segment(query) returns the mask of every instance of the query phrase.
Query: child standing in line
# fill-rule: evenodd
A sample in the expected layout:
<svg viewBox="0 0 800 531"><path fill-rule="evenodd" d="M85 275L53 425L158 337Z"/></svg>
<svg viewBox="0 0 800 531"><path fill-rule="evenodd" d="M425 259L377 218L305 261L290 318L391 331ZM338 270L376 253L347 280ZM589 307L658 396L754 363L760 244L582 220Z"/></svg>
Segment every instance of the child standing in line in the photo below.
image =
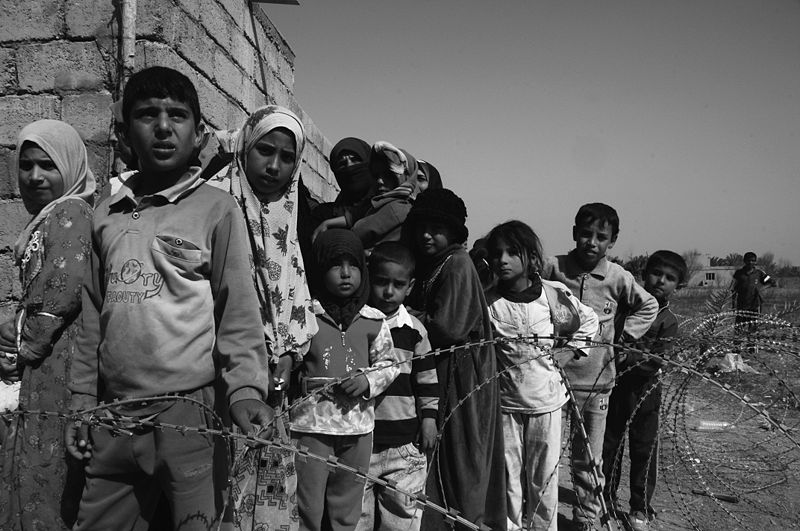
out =
<svg viewBox="0 0 800 531"><path fill-rule="evenodd" d="M463 201L449 189L429 189L418 196L405 222L404 233L412 241L419 268L411 306L421 315L420 319L428 331L432 349L445 349L469 343L480 343L438 354L435 361L440 388L438 422L442 438L432 457L426 493L431 501L457 511L464 518L478 525L483 524L494 530L506 530L505 481L502 426L500 416L496 357L492 343L491 323L479 277L464 246L468 233L465 223L467 212ZM423 516L422 529L451 529L443 516L427 510Z"/></svg>
<svg viewBox="0 0 800 531"><path fill-rule="evenodd" d="M323 457L333 456L343 463L358 469L367 469L370 459L375 418L374 401L393 381L398 373L391 334L382 312L365 304L370 292L363 247L357 236L347 229L334 228L321 233L312 245L315 261L319 268L313 304L319 330L313 338L300 370L300 397L291 409L291 430L297 446ZM301 530L317 531L324 528L340 531L353 530L358 523L361 512L364 481L341 469L330 469L327 463L309 457L296 462L298 481L297 491ZM337 379L349 377L339 384L334 385ZM310 393L321 388L327 389L319 393Z"/></svg>
<svg viewBox="0 0 800 531"><path fill-rule="evenodd" d="M663 361L655 355L662 354L669 346L669 339L677 336L678 322L669 307L669 299L673 292L682 286L687 277L687 264L678 253L661 249L650 256L644 270L644 289L657 299L659 307L657 317L647 332L633 347L647 350L654 356L647 356L639 352L628 351L618 366L619 377L611 394L609 405L609 415L604 438L603 457L604 476L608 479L603 493L609 503L615 507L624 453L624 433L628 430L630 453L630 510L628 521L633 531L645 531L655 514L651 503L657 480L659 414L662 388L660 378Z"/></svg>
<svg viewBox="0 0 800 531"><path fill-rule="evenodd" d="M270 380L261 320L249 270L247 234L242 216L230 195L205 184L200 177L201 169L189 165L202 139L200 107L195 88L187 77L170 68L152 67L134 74L126 85L123 98L124 136L137 156L139 171L126 180L120 189L97 207L93 222L91 267L84 284L82 324L69 381L73 409L83 409L104 402L176 393L202 402L213 409L216 390L223 391L232 420L247 433L273 420L272 410L265 405ZM214 442L210 435L140 427L138 419L213 428L207 415L196 406L184 401L150 401L108 408L115 422L129 426L134 435L119 437L102 428L94 431L90 442L86 425L68 424L65 443L73 457L88 459L87 478L75 530L128 528L150 519L162 491L169 501L176 529L208 529L218 518L224 487L213 478Z"/></svg>
<svg viewBox="0 0 800 531"><path fill-rule="evenodd" d="M572 336L576 338L593 338L598 329L598 319L594 311L582 303L560 282L541 280L542 251L539 239L532 229L523 222L513 220L497 226L488 234L487 245L490 264L498 280L497 285L486 292L495 337L508 338L495 346L501 371L500 390L506 462L508 531L522 531L524 519L532 529L556 531L557 527L558 505L558 464L561 446L561 408L568 400L565 386L551 355L551 348L572 346L561 359L568 360L588 345L579 339L556 343L550 336ZM535 342L529 339L513 340L534 335L542 336Z"/></svg>
<svg viewBox="0 0 800 531"><path fill-rule="evenodd" d="M392 482L398 488L414 494L424 494L426 475L426 453L433 450L437 433L436 425L439 391L434 356L421 357L431 351L426 329L417 318L411 316L402 303L414 285L415 260L410 250L398 242L384 242L374 247L369 258L369 270L371 283L369 303L386 314L399 364L400 374L376 402L376 420L370 464L370 474ZM368 482L365 489L361 518L357 531L383 530L419 531L422 513L415 501L388 488Z"/></svg>
<svg viewBox="0 0 800 531"><path fill-rule="evenodd" d="M572 231L575 247L570 253L549 258L543 269L542 279L562 281L579 300L593 309L599 318L599 330L596 340L606 345L593 348L589 356L567 362L564 367L573 391L576 403L581 412L592 455L597 462L598 486L592 476L593 464L589 458L585 442L576 432L577 415L570 415L573 435L571 448L572 470L578 504L573 510L573 520L582 529L593 529L601 510L601 501L596 493L602 492L604 481L602 469L602 451L608 408L608 398L615 381L614 349L612 345L617 334L635 341L647 331L657 314L658 304L655 298L638 285L632 274L606 258L606 253L615 245L619 232L619 218L614 208L602 203L591 203L581 206L576 215ZM615 317L618 313L625 316L622 330L615 334Z"/></svg>

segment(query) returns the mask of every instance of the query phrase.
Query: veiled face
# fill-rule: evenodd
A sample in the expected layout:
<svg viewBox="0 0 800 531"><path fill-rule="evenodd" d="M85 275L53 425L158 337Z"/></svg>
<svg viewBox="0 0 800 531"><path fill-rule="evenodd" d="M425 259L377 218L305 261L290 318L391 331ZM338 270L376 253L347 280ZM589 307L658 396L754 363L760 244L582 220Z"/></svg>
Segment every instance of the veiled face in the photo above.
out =
<svg viewBox="0 0 800 531"><path fill-rule="evenodd" d="M296 145L294 137L287 129L277 128L262 136L247 154L245 160L245 173L248 181L255 194L263 201L273 201L280 197L292 177L295 167L298 162L296 158Z"/></svg>
<svg viewBox="0 0 800 531"><path fill-rule="evenodd" d="M28 212L35 215L43 209L46 205L62 196L64 192L64 182L61 174L54 162L47 153L34 143L26 142L22 147L19 158L18 184L23 202Z"/></svg>

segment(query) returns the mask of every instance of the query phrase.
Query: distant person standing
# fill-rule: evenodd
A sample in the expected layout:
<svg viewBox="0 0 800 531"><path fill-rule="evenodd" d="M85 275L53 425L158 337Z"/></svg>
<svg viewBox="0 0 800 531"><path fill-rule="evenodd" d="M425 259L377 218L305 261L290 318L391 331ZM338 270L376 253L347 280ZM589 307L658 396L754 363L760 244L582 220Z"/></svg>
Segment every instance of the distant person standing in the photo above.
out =
<svg viewBox="0 0 800 531"><path fill-rule="evenodd" d="M749 334L755 331L757 314L760 314L763 300L761 294L760 288L767 285L773 287L777 285L776 281L763 270L756 267L757 257L754 252L746 252L743 257L744 265L734 273L731 290L732 294L732 306L737 313L735 320L737 332Z"/></svg>

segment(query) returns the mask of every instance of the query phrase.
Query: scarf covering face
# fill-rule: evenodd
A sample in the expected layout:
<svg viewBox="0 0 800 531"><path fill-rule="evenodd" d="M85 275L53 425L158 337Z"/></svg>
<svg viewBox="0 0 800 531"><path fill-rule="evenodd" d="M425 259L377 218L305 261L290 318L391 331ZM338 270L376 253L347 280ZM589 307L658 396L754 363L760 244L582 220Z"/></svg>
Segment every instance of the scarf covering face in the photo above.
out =
<svg viewBox="0 0 800 531"><path fill-rule="evenodd" d="M365 256L363 246L360 240L351 230L335 228L321 233L313 243L313 253L319 268L317 273L318 279L315 285L319 287L316 296L328 315L339 325L344 329L348 327L356 315L366 303L369 295L369 283L368 272L365 266ZM361 282L354 294L347 298L336 297L329 293L324 285L324 276L330 268L337 264L342 257L346 257L361 271Z"/></svg>
<svg viewBox="0 0 800 531"><path fill-rule="evenodd" d="M289 110L278 106L266 106L255 111L247 120L235 139L234 158L229 171L229 190L241 208L245 218L253 254L252 274L260 306L265 335L271 347L271 362L275 363L282 354L294 352L300 359L308 349L310 340L319 328L311 307L311 299L298 237L298 180L305 141L304 128L296 115ZM294 170L287 186L280 198L273 202L263 203L256 197L247 179L245 168L247 154L260 138L279 127L291 131L296 145Z"/></svg>
<svg viewBox="0 0 800 531"><path fill-rule="evenodd" d="M416 159L404 150L397 148L388 142L380 141L373 144L370 159L370 164L373 174L378 175L386 171L391 172L397 179L398 185L393 189L372 198L372 205L375 210L391 200L400 199L413 200L418 193L417 178L418 165Z"/></svg>
<svg viewBox="0 0 800 531"><path fill-rule="evenodd" d="M92 206L96 186L95 179L89 167L87 150L77 131L70 125L59 120L45 119L30 123L22 129L18 135L15 154L13 162L16 172L19 172L19 158L23 144L27 142L34 143L52 159L62 178L64 186L64 194L43 207L41 211L31 219L18 237L14 245L15 261L19 264L29 240L32 234L41 222L58 204L70 198L79 198Z"/></svg>

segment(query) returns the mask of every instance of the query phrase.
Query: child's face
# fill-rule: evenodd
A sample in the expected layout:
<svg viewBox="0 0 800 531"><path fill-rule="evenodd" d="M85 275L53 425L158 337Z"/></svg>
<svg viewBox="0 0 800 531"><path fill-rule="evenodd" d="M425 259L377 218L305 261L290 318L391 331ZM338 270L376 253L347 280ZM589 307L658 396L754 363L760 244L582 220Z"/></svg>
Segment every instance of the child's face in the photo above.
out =
<svg viewBox="0 0 800 531"><path fill-rule="evenodd" d="M246 155L245 166L245 173L248 181L257 197L269 201L276 199L281 195L291 178L297 162L296 157L296 146L294 137L286 131L279 129L274 129L259 139Z"/></svg>
<svg viewBox="0 0 800 531"><path fill-rule="evenodd" d="M644 286L645 290L656 298L662 304L667 301L673 292L677 289L679 282L679 273L675 268L664 265L655 265L645 272L644 279Z"/></svg>
<svg viewBox="0 0 800 531"><path fill-rule="evenodd" d="M440 222L432 221L417 223L415 231L415 239L420 250L425 256L433 256L439 253L448 247L455 239L453 231L450 227Z"/></svg>
<svg viewBox="0 0 800 531"><path fill-rule="evenodd" d="M47 153L35 144L25 142L22 147L19 159L18 183L21 197L26 208L30 214L37 214L48 204L64 194L64 182L61 174L54 162Z"/></svg>
<svg viewBox="0 0 800 531"><path fill-rule="evenodd" d="M413 280L407 267L394 262L385 261L377 266L370 276L370 305L380 310L387 315L393 314L403 302L413 286Z"/></svg>
<svg viewBox="0 0 800 531"><path fill-rule="evenodd" d="M420 193L428 189L430 183L427 175L420 169L419 169L417 173L417 186Z"/></svg>
<svg viewBox="0 0 800 531"><path fill-rule="evenodd" d="M390 171L385 170L378 175L376 180L377 184L377 192L380 194L385 193L394 189L399 185L399 181L397 175L396 175Z"/></svg>
<svg viewBox="0 0 800 531"><path fill-rule="evenodd" d="M138 158L139 167L144 172L157 175L162 174L182 173L186 171L196 149L200 147L202 140L202 128L188 105L170 97L162 98L153 97L134 102L127 118L129 122L125 130L126 141Z"/></svg>
<svg viewBox="0 0 800 531"><path fill-rule="evenodd" d="M612 236L613 232L611 225L606 222L596 220L589 224L573 227L573 238L576 244L576 254L579 261L586 269L593 269L614 245L616 240L616 236Z"/></svg>
<svg viewBox="0 0 800 531"><path fill-rule="evenodd" d="M323 278L324 285L327 291L332 295L339 298L346 298L356 293L361 284L361 271L351 258L343 257L336 262L333 266L328 269Z"/></svg>
<svg viewBox="0 0 800 531"><path fill-rule="evenodd" d="M527 270L527 261L519 254L517 250L513 249L503 240L498 240L494 246L489 249L491 265L494 272L502 284L513 287L518 285L524 289L528 279Z"/></svg>

